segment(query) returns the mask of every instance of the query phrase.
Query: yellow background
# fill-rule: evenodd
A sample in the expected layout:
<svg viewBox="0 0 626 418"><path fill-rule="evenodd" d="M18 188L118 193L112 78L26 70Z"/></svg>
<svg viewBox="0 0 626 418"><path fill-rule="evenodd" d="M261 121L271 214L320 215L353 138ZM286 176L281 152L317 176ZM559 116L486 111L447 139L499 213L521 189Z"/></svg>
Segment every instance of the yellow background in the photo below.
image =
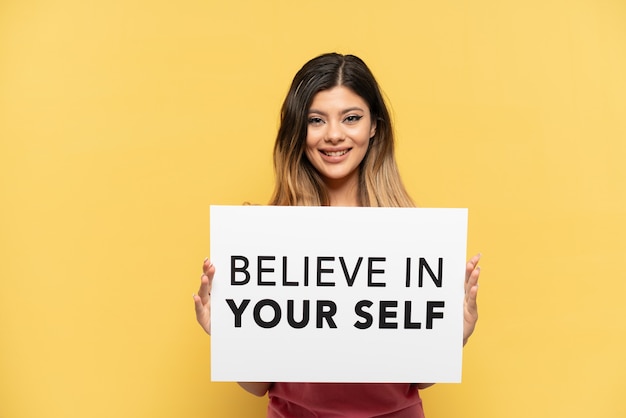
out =
<svg viewBox="0 0 626 418"><path fill-rule="evenodd" d="M95 2L74 0L34 1L2 0L0 12L0 418L45 417L263 417L266 401L247 394L232 383L210 383L209 338L196 326L191 295L197 289L202 259L209 254L209 204L267 203L273 185L271 153L281 103L293 75L306 60L326 51L358 54L370 65L389 98L397 125L399 164L409 191L423 207L466 207L470 209L469 253L483 251L479 328L465 350L463 384L435 386L423 392L427 417L624 417L626 366L626 3L622 0L438 1L264 2L111 0Z"/></svg>

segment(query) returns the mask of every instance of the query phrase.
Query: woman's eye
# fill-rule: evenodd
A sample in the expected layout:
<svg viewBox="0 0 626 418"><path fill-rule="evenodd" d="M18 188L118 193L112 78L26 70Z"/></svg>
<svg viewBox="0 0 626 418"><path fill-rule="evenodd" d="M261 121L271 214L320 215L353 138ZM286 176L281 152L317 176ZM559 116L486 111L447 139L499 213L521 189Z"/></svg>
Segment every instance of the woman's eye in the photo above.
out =
<svg viewBox="0 0 626 418"><path fill-rule="evenodd" d="M319 125L323 123L323 121L321 118L317 117L311 117L308 119L308 123L314 125Z"/></svg>
<svg viewBox="0 0 626 418"><path fill-rule="evenodd" d="M351 115L347 117L346 117L345 121L348 123L355 123L359 121L363 116L359 115Z"/></svg>

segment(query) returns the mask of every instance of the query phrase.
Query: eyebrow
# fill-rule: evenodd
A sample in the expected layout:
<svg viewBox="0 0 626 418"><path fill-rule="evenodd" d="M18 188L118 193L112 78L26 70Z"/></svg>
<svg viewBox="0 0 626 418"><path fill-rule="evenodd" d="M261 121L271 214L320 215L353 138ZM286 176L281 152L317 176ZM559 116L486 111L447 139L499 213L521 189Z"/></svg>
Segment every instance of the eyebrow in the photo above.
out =
<svg viewBox="0 0 626 418"><path fill-rule="evenodd" d="M354 111L358 111L365 112L365 110L359 107L351 107L341 111L341 115ZM325 116L329 116L325 112L315 109L310 109L308 113L309 114L319 114Z"/></svg>

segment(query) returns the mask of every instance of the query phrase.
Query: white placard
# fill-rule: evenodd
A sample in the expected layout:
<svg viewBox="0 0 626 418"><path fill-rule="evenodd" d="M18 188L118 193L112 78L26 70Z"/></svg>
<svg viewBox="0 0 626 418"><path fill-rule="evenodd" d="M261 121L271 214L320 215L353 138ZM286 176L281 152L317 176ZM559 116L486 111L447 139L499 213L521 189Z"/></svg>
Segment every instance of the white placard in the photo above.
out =
<svg viewBox="0 0 626 418"><path fill-rule="evenodd" d="M216 268L212 291L211 377L213 381L370 382L461 382L464 280L467 233L467 209L305 207L246 206L211 206L211 259Z"/></svg>

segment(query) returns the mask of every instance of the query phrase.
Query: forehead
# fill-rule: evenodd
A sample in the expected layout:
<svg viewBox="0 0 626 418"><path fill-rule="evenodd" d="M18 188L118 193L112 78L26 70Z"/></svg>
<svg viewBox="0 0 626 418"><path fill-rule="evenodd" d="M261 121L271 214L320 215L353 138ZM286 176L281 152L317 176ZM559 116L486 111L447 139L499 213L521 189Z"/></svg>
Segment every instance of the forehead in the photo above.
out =
<svg viewBox="0 0 626 418"><path fill-rule="evenodd" d="M358 107L364 110L369 110L369 107L364 99L349 88L344 86L336 86L330 89L323 90L315 94L310 107L310 111L325 109L342 110L346 108Z"/></svg>

